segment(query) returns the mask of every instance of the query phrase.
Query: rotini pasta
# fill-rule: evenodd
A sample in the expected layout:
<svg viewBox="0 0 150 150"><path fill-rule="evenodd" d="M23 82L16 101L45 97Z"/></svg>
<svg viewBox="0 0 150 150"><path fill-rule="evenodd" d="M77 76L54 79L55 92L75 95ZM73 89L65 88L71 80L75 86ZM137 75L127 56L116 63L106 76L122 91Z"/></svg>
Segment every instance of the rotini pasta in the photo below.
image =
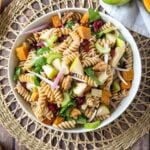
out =
<svg viewBox="0 0 150 150"><path fill-rule="evenodd" d="M60 129L67 129L74 128L76 124L76 121L74 120L70 121L65 121L57 125L53 125L56 127Z"/></svg>
<svg viewBox="0 0 150 150"><path fill-rule="evenodd" d="M22 74L19 76L19 80L20 82L24 82L33 83L34 81L34 76L32 74L26 73L28 74Z"/></svg>
<svg viewBox="0 0 150 150"><path fill-rule="evenodd" d="M76 77L77 77L82 80L90 86L96 87L97 85L95 81L91 78L85 75L75 74L73 75Z"/></svg>
<svg viewBox="0 0 150 150"><path fill-rule="evenodd" d="M54 126L60 129L69 129L81 126L88 128L96 128L92 123L96 121L97 127L100 123L100 121L107 119L111 114L114 108L112 102L119 104L122 99L127 96L132 85L132 81L134 76L132 50L126 41L118 36L121 35L116 26L115 26L110 22L106 22L99 16L97 17L101 19L94 20L94 14L93 21L86 13L84 17L83 14L75 11L71 11L50 17L50 28L48 27L38 32L31 33L22 45L16 49L16 55L19 61L14 71L14 76L13 78L16 83L15 89L20 96L31 105L31 108L36 118L40 120L43 123ZM89 15L93 15L91 13L95 10L89 11Z"/></svg>
<svg viewBox="0 0 150 150"><path fill-rule="evenodd" d="M85 57L82 61L83 67L87 67L92 66L98 63L100 59L97 55L93 57Z"/></svg>
<svg viewBox="0 0 150 150"><path fill-rule="evenodd" d="M32 101L31 96L31 94L19 83L18 83L15 88L20 95L28 102L31 102Z"/></svg>

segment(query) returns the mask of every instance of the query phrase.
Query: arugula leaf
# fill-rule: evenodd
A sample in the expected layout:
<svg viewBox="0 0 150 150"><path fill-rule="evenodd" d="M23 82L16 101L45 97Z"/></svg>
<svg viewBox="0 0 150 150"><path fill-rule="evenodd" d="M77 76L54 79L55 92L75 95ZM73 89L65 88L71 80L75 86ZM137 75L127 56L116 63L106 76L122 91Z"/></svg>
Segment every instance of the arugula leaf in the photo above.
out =
<svg viewBox="0 0 150 150"><path fill-rule="evenodd" d="M19 76L20 75L22 71L21 67L16 67L15 70L14 77L13 75L13 80L16 81L18 80Z"/></svg>
<svg viewBox="0 0 150 150"><path fill-rule="evenodd" d="M79 124L83 124L87 123L87 120L85 116L82 115L78 117L77 122Z"/></svg>
<svg viewBox="0 0 150 150"><path fill-rule="evenodd" d="M46 64L46 58L42 57L40 57L36 59L34 63L34 65L35 67L42 66Z"/></svg>
<svg viewBox="0 0 150 150"><path fill-rule="evenodd" d="M40 80L36 75L34 78L34 83L36 86L40 86Z"/></svg>
<svg viewBox="0 0 150 150"><path fill-rule="evenodd" d="M90 77L99 85L100 85L100 82L97 77L96 77L94 72L91 67L88 67L84 69L84 72Z"/></svg>
<svg viewBox="0 0 150 150"><path fill-rule="evenodd" d="M72 21L68 21L65 26L67 28L73 29L72 28L72 27L74 24L74 22Z"/></svg>
<svg viewBox="0 0 150 150"><path fill-rule="evenodd" d="M63 106L61 110L60 111L61 116L62 115L66 115L66 110L70 107L74 107L75 105L75 101L70 101L64 108Z"/></svg>
<svg viewBox="0 0 150 150"><path fill-rule="evenodd" d="M99 14L98 10L95 10L91 8L88 9L89 17L89 21L92 22L93 22L101 18L100 14Z"/></svg>
<svg viewBox="0 0 150 150"><path fill-rule="evenodd" d="M38 49L36 52L37 55L41 55L45 53L50 51L51 50L47 47L43 47L43 48Z"/></svg>

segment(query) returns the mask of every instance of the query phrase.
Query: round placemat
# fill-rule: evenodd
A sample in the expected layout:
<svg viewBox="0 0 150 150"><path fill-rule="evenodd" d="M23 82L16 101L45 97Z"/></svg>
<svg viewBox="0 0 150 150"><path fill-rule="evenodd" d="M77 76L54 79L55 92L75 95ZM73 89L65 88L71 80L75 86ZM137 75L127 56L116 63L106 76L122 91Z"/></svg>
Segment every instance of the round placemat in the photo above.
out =
<svg viewBox="0 0 150 150"><path fill-rule="evenodd" d="M37 122L31 119L22 109L15 98L10 88L8 81L8 61L10 52L14 42L20 31L24 29L28 24L37 19L41 16L45 14L54 10L69 7L82 7L86 8L91 7L95 8L98 7L98 2L94 0L39 0L14 0L2 14L1 16L0 29L0 89L0 122L9 132L13 136L20 142L30 149L40 150L55 149L82 149L102 149L109 150L116 149L114 150L126 149L130 147L135 141L149 131L150 127L150 106L149 108L150 97L150 40L136 33L131 32L136 41L141 55L142 63L142 79L140 87L136 96L134 100L127 110L122 114L119 118L109 125L101 129L99 129L93 132L76 134L71 134L48 129Z"/></svg>

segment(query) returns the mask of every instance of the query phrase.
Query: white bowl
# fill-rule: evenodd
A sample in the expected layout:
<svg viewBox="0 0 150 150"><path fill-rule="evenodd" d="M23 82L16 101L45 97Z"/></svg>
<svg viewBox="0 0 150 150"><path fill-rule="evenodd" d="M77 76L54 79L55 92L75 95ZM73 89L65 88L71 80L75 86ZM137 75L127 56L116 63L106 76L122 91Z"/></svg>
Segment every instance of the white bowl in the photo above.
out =
<svg viewBox="0 0 150 150"><path fill-rule="evenodd" d="M132 36L126 28L119 22L106 14L100 13L103 19L107 22L112 22L119 30L122 34L126 40L130 45L133 51L133 60L134 78L132 84L132 86L129 92L129 95L121 101L120 105L117 108L111 115L109 118L102 122L98 128L101 128L109 124L121 115L127 108L134 98L138 90L139 84L140 84L141 74L141 62L140 58L139 51L135 42ZM8 69L9 73L9 82L11 86L11 88L17 100L23 109L28 115L28 116L44 125L51 129L60 130L51 126L46 125L40 122L34 115L29 105L23 99L14 89L16 83L14 82L12 78L13 78L14 70L17 65L17 58L15 52L15 48L19 46L27 37L27 35L23 35L20 33L15 42L12 49L9 60L9 65ZM41 17L37 20L27 26L22 32L27 31L44 23L49 21L50 17L54 15L54 14L61 13L68 10L76 11L81 12L87 12L87 9L79 8L66 8L68 9L63 9L51 12ZM61 130L61 131L73 133L79 133L84 132L93 131L93 129L75 128L76 129L65 130Z"/></svg>

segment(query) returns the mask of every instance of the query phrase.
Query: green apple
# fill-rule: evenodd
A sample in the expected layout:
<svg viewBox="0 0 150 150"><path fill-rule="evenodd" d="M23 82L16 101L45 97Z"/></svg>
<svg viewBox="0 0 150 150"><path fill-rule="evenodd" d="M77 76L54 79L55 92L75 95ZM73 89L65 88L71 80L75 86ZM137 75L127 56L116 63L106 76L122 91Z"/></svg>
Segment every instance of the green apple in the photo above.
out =
<svg viewBox="0 0 150 150"><path fill-rule="evenodd" d="M111 33L107 33L106 36L106 38L109 42L110 40L110 44L111 43L114 45L116 43L117 37L116 35Z"/></svg>
<svg viewBox="0 0 150 150"><path fill-rule="evenodd" d="M87 84L85 83L77 83L75 88L73 89L73 93L78 96L82 96L87 86Z"/></svg>
<svg viewBox="0 0 150 150"><path fill-rule="evenodd" d="M75 73L83 75L84 74L83 67L79 58L80 57L76 57L71 65L70 70L72 73Z"/></svg>
<svg viewBox="0 0 150 150"><path fill-rule="evenodd" d="M98 77L98 79L100 83L100 85L103 85L107 79L108 77L107 73L106 72L106 71L102 72L101 72Z"/></svg>
<svg viewBox="0 0 150 150"><path fill-rule="evenodd" d="M96 47L96 48L98 51L99 52L103 54L108 53L109 53L111 49L108 47L102 47L97 41L95 45Z"/></svg>
<svg viewBox="0 0 150 150"><path fill-rule="evenodd" d="M108 4L115 5L123 5L129 2L131 0L104 0L102 1Z"/></svg>
<svg viewBox="0 0 150 150"><path fill-rule="evenodd" d="M97 117L101 116L110 115L110 111L108 107L104 105L101 105L98 109L96 116Z"/></svg>
<svg viewBox="0 0 150 150"><path fill-rule="evenodd" d="M56 69L60 71L62 67L61 66L61 61L58 57L57 59L53 60L52 64Z"/></svg>
<svg viewBox="0 0 150 150"><path fill-rule="evenodd" d="M58 71L53 67L49 65L44 65L42 68L49 79L52 79L57 75Z"/></svg>
<svg viewBox="0 0 150 150"><path fill-rule="evenodd" d="M93 88L91 90L91 95L94 97L102 97L102 90Z"/></svg>
<svg viewBox="0 0 150 150"><path fill-rule="evenodd" d="M116 47L115 52L115 54L112 60L112 67L117 67L118 63L123 55L125 51L125 48L120 47Z"/></svg>
<svg viewBox="0 0 150 150"><path fill-rule="evenodd" d="M116 42L117 47L125 48L125 43L122 39L118 38L117 39L117 44Z"/></svg>

